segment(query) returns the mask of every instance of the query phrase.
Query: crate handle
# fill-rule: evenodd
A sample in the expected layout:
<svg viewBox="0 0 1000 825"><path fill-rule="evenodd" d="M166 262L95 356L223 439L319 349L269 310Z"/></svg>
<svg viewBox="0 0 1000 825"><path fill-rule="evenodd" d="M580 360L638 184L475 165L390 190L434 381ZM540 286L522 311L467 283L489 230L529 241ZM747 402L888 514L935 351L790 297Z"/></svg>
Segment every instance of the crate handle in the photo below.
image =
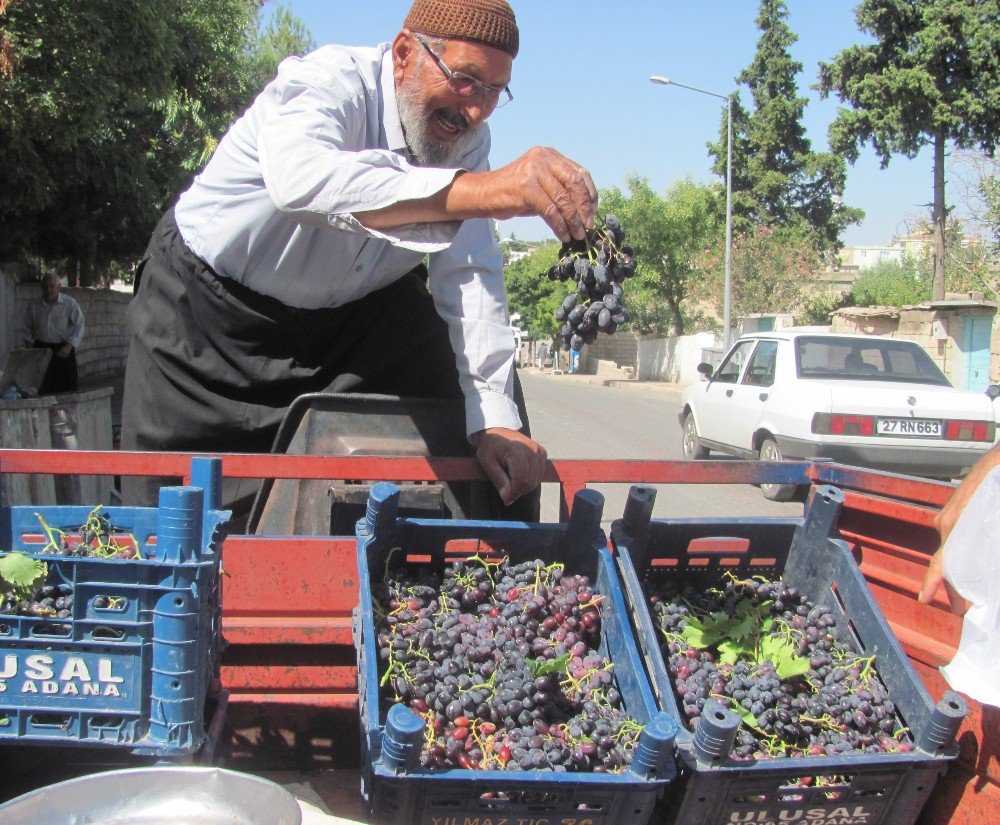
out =
<svg viewBox="0 0 1000 825"><path fill-rule="evenodd" d="M726 536L696 537L689 542L686 552L692 556L718 556L735 554L744 555L748 552L750 545L750 540L744 537Z"/></svg>
<svg viewBox="0 0 1000 825"><path fill-rule="evenodd" d="M739 716L717 700L711 698L704 705L695 734L693 749L698 758L709 762L726 760L732 748L741 720Z"/></svg>

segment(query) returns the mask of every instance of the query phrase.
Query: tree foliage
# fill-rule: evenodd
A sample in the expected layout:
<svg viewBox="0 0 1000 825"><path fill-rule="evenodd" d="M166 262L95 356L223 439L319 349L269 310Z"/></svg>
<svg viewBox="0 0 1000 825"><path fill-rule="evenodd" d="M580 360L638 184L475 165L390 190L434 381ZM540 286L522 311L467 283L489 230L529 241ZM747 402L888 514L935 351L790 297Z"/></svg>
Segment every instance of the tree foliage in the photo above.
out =
<svg viewBox="0 0 1000 825"><path fill-rule="evenodd" d="M554 319L554 313L571 289L571 285L548 279L546 273L558 260L559 244L554 241L539 247L527 255L507 265L505 269L505 282L510 312L521 315L520 326L528 331L534 340L548 340L556 344L562 324Z"/></svg>
<svg viewBox="0 0 1000 825"><path fill-rule="evenodd" d="M958 188L966 210L979 230L986 233L985 242L992 247L994 254L1000 255L1000 157L973 150L956 150L951 153L953 180L957 177L959 184Z"/></svg>
<svg viewBox="0 0 1000 825"><path fill-rule="evenodd" d="M846 165L842 158L832 154L813 152L802 121L808 99L799 95L796 78L804 67L790 56L790 49L797 39L787 24L788 12L784 0L761 0L756 23L761 33L752 62L737 76L738 85L747 87L753 99L753 111L745 109L738 90L732 101L733 135L733 220L735 233L752 233L757 226L782 227L796 226L806 233L819 251L838 249L843 229L864 217L861 211L841 204L846 180ZM725 178L728 136L724 115L719 142L709 146L715 158L714 172Z"/></svg>
<svg viewBox="0 0 1000 825"><path fill-rule="evenodd" d="M820 258L807 235L793 228L776 230L767 226L759 226L754 231L737 233L732 241L730 314L733 320L752 314L790 312L802 306L811 289L812 273L820 266ZM691 298L708 304L717 301L721 310L725 279L724 247L723 243L706 250L694 260L693 265L698 274Z"/></svg>
<svg viewBox="0 0 1000 825"><path fill-rule="evenodd" d="M692 262L707 246L722 237L723 203L718 190L689 180L678 181L662 196L655 193L645 178L633 176L627 180L628 194L614 188L602 192L600 203L603 211L614 214L621 220L626 232L626 243L633 247L638 267L636 276L625 283L625 303L631 319L626 329L641 334L684 334L686 317L683 303L691 286Z"/></svg>
<svg viewBox="0 0 1000 825"><path fill-rule="evenodd" d="M32 257L66 261L85 286L96 281L96 273L114 262L138 258L158 217L210 155L223 132L256 92L257 0L86 0L0 0L0 168L5 185L0 188L0 261Z"/></svg>
<svg viewBox="0 0 1000 825"><path fill-rule="evenodd" d="M930 299L931 286L929 277L929 270L925 263L922 267L918 259L908 257L901 261L884 261L863 272L854 283L848 297L848 305L861 307L876 306L900 307L917 304Z"/></svg>
<svg viewBox="0 0 1000 825"><path fill-rule="evenodd" d="M913 158L926 144L934 147L934 196L932 218L935 234L935 269L932 295L937 299L943 298L945 286L945 145L949 140L959 147L976 148L993 153L1000 137L1000 0L862 0L855 11L859 28L874 38L874 43L849 47L838 54L832 62L820 64L820 92L825 96L834 93L851 108L842 108L829 129L833 148L855 162L862 146L870 143L885 168L894 153Z"/></svg>
<svg viewBox="0 0 1000 825"><path fill-rule="evenodd" d="M280 4L274 8L266 22L261 17L258 26L258 44L254 56L254 89L261 89L275 76L278 66L282 60L291 55L303 55L313 50L316 45L312 35L302 21L293 14L287 6Z"/></svg>
<svg viewBox="0 0 1000 825"><path fill-rule="evenodd" d="M846 306L889 306L900 307L917 304L932 300L933 271L930 254L905 255L902 260L883 262L861 273L846 298ZM961 222L949 220L946 231L947 239L945 265L948 283L955 292L981 292L986 300L996 300L1000 294L1000 275L993 265L993 258L987 245L980 239L965 237Z"/></svg>

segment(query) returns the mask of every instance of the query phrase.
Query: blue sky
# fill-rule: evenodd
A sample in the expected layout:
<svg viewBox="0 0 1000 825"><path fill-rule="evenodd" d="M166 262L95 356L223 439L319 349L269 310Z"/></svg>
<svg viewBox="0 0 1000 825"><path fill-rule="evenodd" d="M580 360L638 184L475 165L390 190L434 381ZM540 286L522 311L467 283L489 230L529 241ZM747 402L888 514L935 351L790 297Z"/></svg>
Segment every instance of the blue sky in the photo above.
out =
<svg viewBox="0 0 1000 825"><path fill-rule="evenodd" d="M519 25L522 47L514 65L511 89L516 99L491 117L494 168L507 163L535 145L550 145L588 168L599 188L622 187L633 172L647 178L655 190L663 192L676 180L687 176L705 182L712 180L706 142L717 138L725 102L680 88L650 84L649 75L663 75L682 83L722 94L735 90L735 78L752 59L759 33L755 25L758 0L705 0L698 2L639 0L511 0ZM844 240L847 245L887 243L927 210L924 205L932 201L932 167L929 149L912 160L895 155L885 171L869 148L849 170L844 202L867 212L864 222L845 231ZM835 98L823 101L810 87L817 81L818 63L866 37L856 27L853 11L857 0L788 0L789 26L799 39L791 53L804 66L798 80L800 93L809 98L804 121L814 151L827 150L827 128L840 105ZM372 45L396 36L412 0L376 0L366 3L337 0L283 0L283 4L306 24L318 44ZM503 221L501 233L529 241L552 236L540 218ZM750 102L743 88L744 106Z"/></svg>

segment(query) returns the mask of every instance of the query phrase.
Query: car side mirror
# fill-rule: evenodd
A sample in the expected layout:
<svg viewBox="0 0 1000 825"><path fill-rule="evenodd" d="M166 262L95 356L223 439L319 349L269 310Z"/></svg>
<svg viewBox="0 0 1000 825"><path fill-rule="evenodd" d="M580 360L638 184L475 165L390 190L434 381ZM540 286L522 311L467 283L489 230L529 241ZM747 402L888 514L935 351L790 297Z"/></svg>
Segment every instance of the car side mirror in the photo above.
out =
<svg viewBox="0 0 1000 825"><path fill-rule="evenodd" d="M715 371L712 365L706 362L702 362L697 367L697 372L706 380L711 378Z"/></svg>
<svg viewBox="0 0 1000 825"><path fill-rule="evenodd" d="M1000 396L1000 385L994 384L990 384L985 391L987 396L991 399L995 399Z"/></svg>

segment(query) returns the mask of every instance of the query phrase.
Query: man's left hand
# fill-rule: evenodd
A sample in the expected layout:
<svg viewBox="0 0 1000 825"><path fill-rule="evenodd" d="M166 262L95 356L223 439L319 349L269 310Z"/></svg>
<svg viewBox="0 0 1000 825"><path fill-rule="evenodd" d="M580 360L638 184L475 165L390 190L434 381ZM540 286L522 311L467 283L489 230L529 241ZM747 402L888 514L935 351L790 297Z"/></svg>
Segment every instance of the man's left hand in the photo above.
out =
<svg viewBox="0 0 1000 825"><path fill-rule="evenodd" d="M547 462L547 453L541 445L516 430L504 428L490 428L480 432L477 444L477 459L498 492L503 503L508 506L525 494L535 489L542 481Z"/></svg>
<svg viewBox="0 0 1000 825"><path fill-rule="evenodd" d="M55 353L58 357L63 358L68 358L71 354L73 349L71 345L67 343L65 343L56 350Z"/></svg>

